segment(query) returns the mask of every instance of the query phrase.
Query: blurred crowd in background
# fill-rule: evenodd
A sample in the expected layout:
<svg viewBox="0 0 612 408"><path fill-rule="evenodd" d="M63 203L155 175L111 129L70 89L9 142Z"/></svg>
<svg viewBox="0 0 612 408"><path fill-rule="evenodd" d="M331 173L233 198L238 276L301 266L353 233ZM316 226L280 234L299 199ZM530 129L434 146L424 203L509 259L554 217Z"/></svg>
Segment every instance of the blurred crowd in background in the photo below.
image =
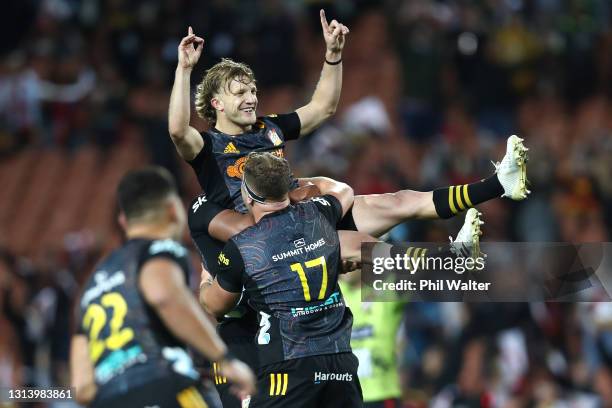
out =
<svg viewBox="0 0 612 408"><path fill-rule="evenodd" d="M24 0L4 3L0 39L0 386L65 384L73 299L94 262L121 239L115 220L114 190L118 179L127 169L147 163L163 164L178 178L186 204L200 191L192 171L179 160L167 133L167 109L179 42L190 24L206 41L204 53L192 77L192 85L222 56L249 63L258 77L259 115L292 111L309 100L323 64L324 46L317 13L321 7L351 29L343 55L344 82L339 111L322 129L288 146L288 156L297 176L325 175L349 182L358 194L390 192L402 189L424 190L479 180L495 171L491 161L502 160L507 135L518 133L530 149L529 176L532 194L525 203L496 200L483 205L485 241L610 242L612 225L612 4L609 0L390 0L384 1L230 0ZM412 304L407 305L398 348L405 406L496 406L519 407L612 406L612 307L608 304ZM389 238L396 241L443 241L456 232L463 219L431 222L410 221L394 229ZM208 125L193 113L192 124L200 130Z"/></svg>

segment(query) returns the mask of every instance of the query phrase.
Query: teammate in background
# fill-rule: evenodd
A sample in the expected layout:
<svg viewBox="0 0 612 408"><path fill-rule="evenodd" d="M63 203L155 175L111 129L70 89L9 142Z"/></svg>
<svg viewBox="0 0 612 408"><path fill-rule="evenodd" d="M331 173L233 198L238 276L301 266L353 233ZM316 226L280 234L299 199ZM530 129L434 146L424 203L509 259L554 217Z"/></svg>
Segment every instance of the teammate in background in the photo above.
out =
<svg viewBox="0 0 612 408"><path fill-rule="evenodd" d="M340 285L345 300L353 315L353 327L351 335L351 346L354 354L358 357L359 363L358 375L362 386L364 401L364 408L401 408L401 391L398 371L397 356L397 334L402 321L406 302L361 302L360 271L356 271L349 274L343 275Z"/></svg>
<svg viewBox="0 0 612 408"><path fill-rule="evenodd" d="M75 389L77 402L94 407L207 407L197 385L199 378L186 351L186 343L208 358L217 361L221 373L234 383L237 394L246 395L254 391L254 377L252 371L243 363L230 356L225 345L215 332L187 285L189 273L189 259L187 250L176 241L182 235L186 222L186 215L171 175L165 169L153 167L128 173L122 180L118 188L118 198L121 211L119 220L127 236L127 242L104 259L87 282L77 308L77 330L72 339L70 361L72 385Z"/></svg>

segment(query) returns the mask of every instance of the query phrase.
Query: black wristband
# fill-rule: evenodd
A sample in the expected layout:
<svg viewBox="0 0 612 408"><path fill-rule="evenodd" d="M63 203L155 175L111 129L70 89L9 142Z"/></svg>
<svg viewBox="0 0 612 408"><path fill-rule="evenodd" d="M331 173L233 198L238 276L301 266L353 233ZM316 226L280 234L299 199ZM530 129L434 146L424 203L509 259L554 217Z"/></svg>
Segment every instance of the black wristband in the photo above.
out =
<svg viewBox="0 0 612 408"><path fill-rule="evenodd" d="M342 58L339 60L335 62L331 62L329 61L325 58L325 63L326 63L333 66L333 65L337 65L341 63L342 62Z"/></svg>

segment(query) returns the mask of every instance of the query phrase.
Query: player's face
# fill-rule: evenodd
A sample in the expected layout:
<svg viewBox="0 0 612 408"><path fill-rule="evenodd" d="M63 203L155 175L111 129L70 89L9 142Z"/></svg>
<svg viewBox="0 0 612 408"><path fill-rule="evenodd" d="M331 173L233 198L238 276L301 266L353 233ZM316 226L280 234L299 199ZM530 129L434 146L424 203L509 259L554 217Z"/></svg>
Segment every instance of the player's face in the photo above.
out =
<svg viewBox="0 0 612 408"><path fill-rule="evenodd" d="M224 93L219 97L223 101L224 113L228 120L240 126L245 126L252 125L256 122L257 94L257 89L254 82L245 83L237 79L233 79L229 84Z"/></svg>

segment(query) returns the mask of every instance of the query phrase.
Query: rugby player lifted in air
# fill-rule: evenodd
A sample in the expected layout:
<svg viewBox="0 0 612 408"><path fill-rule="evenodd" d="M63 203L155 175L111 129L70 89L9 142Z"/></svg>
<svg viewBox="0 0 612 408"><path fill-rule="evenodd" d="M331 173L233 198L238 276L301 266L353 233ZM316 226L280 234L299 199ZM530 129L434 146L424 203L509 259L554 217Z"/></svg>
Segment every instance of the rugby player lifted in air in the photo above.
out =
<svg viewBox="0 0 612 408"><path fill-rule="evenodd" d="M179 59L169 107L169 133L179 153L194 169L205 196L195 200L193 208L202 208L204 202L212 202L224 208L220 212L206 214L206 225L200 225L214 237L224 241L253 223L240 196L240 183L246 155L253 151L270 151L282 157L285 142L313 131L335 112L339 100L342 81L342 52L349 29L335 20L329 24L321 10L321 23L327 49L320 78L310 102L293 113L256 117L257 90L253 72L246 65L225 59L209 69L197 88L195 99L196 112L211 123L211 129L201 133L190 125L190 75L203 50L204 39L195 35L190 27L187 36L183 38L178 48ZM517 200L525 199L529 192L526 188L526 150L520 138L512 136L508 138L506 154L491 177L477 183L446 187L427 192L403 190L394 193L356 196L354 205L343 221L346 226L353 224L357 230L375 236L379 236L401 222L416 218L448 218L485 201L502 196ZM315 180L314 184L330 185L331 179ZM300 182L294 179L293 188Z"/></svg>
<svg viewBox="0 0 612 408"><path fill-rule="evenodd" d="M195 104L197 113L209 121L211 128L202 133L190 126L190 85L191 73L203 50L204 39L195 35L190 27L178 48L178 62L169 107L169 133L180 155L193 167L204 193L192 202L189 220L191 234L203 257L204 264L214 275L218 256L224 242L253 223L240 194L243 167L248 153L269 151L282 156L285 143L313 131L335 112L339 100L342 82L342 55L348 28L335 20L329 23L321 10L321 24L326 47L321 76L309 103L292 113L257 117L257 90L254 75L249 66L225 59L209 69L196 89ZM492 176L477 183L446 187L428 192L405 190L387 194L356 196L352 207L338 225L340 229L355 230L378 237L396 225L412 218L449 218L484 201L503 196L522 201L527 196L526 179L525 149L518 136L508 138L506 154ZM228 342L228 346L242 359L231 343L252 340L253 330L257 329L256 321L243 314L249 311L238 308L230 316L239 319L226 322L220 326L221 337ZM302 198L302 185L314 184L321 195L329 191L336 182L326 178L292 180L292 197ZM244 358L253 353L246 352Z"/></svg>
<svg viewBox="0 0 612 408"><path fill-rule="evenodd" d="M122 180L117 191L121 210L120 222L126 233L128 241L98 264L93 275L87 282L77 308L77 330L72 339L70 362L72 385L75 389L77 402L93 407L131 408L148 406L186 408L207 407L198 384L199 376L186 349L186 343L203 355L218 362L220 373L232 382L237 392L244 396L253 392L255 383L253 374L247 366L230 355L226 346L216 333L191 292L187 283L190 272L188 251L175 240L181 238L186 222L186 215L171 175L165 169L153 167L128 173Z"/></svg>

